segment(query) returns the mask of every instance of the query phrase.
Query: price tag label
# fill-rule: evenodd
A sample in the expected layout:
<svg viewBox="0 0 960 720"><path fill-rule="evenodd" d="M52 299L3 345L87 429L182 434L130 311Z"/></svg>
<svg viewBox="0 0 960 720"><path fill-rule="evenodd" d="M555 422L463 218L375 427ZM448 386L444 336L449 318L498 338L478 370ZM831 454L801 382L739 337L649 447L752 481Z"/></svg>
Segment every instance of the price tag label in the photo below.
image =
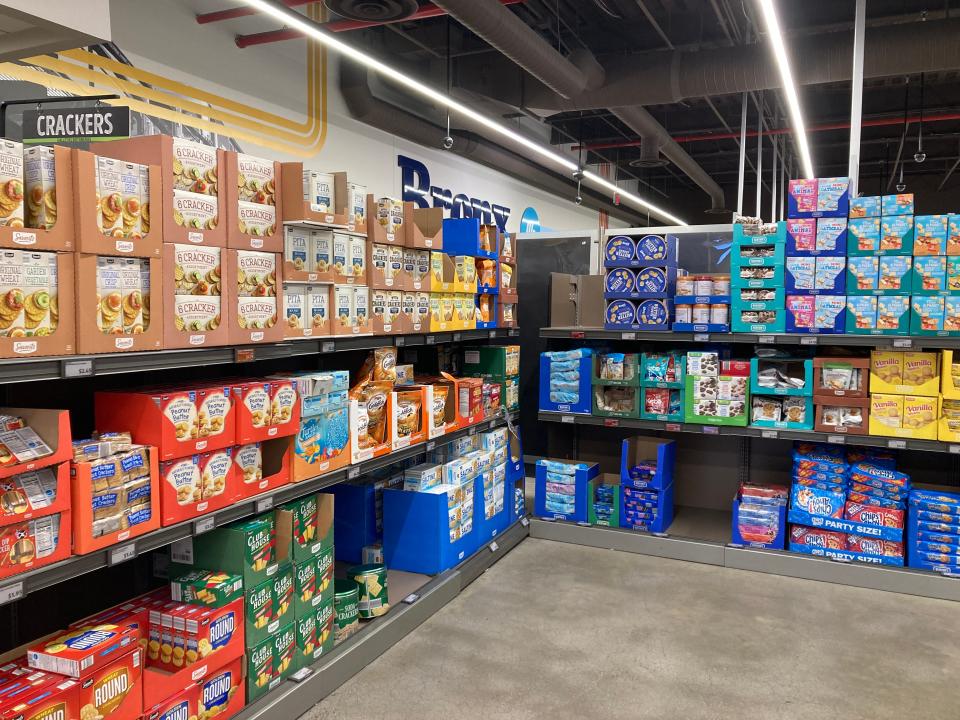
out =
<svg viewBox="0 0 960 720"><path fill-rule="evenodd" d="M827 435L827 442L833 444L844 444L846 441L846 435Z"/></svg>
<svg viewBox="0 0 960 720"><path fill-rule="evenodd" d="M527 527L529 526L529 522L528 518L524 516L520 518L520 522L523 527Z"/></svg>
<svg viewBox="0 0 960 720"><path fill-rule="evenodd" d="M575 422L575 417L572 415L563 415L561 418L561 422L565 423L569 423L571 424Z"/></svg>
<svg viewBox="0 0 960 720"><path fill-rule="evenodd" d="M398 336L394 338L394 342L395 346L400 347L405 345L405 338L402 336Z"/></svg>
<svg viewBox="0 0 960 720"><path fill-rule="evenodd" d="M809 335L800 337L800 345L818 345L818 337L813 335Z"/></svg>
<svg viewBox="0 0 960 720"><path fill-rule="evenodd" d="M476 434L477 430L476 426L470 426L468 429L468 436L472 436Z"/></svg>
<svg viewBox="0 0 960 720"><path fill-rule="evenodd" d="M240 363L253 362L255 359L255 350L252 348L235 348L235 362Z"/></svg>
<svg viewBox="0 0 960 720"><path fill-rule="evenodd" d="M128 544L113 549L109 552L108 559L108 565L113 566L133 559L137 555L135 543L128 543Z"/></svg>
<svg viewBox="0 0 960 720"><path fill-rule="evenodd" d="M621 335L621 339L624 340L635 340L636 338L636 333L634 332L623 332Z"/></svg>
<svg viewBox="0 0 960 720"><path fill-rule="evenodd" d="M436 337L432 335L428 335L425 339L425 344L430 345L435 345L436 343Z"/></svg>
<svg viewBox="0 0 960 720"><path fill-rule="evenodd" d="M572 331L569 336L573 339L582 339L585 337L585 333L582 331Z"/></svg>
<svg viewBox="0 0 960 720"><path fill-rule="evenodd" d="M417 593L412 593L403 598L402 602L406 604L411 605L415 603L421 596Z"/></svg>
<svg viewBox="0 0 960 720"><path fill-rule="evenodd" d="M177 541L171 544L171 551L170 558L172 562L187 564L191 564L194 562L193 543L192 538L188 537Z"/></svg>
<svg viewBox="0 0 960 720"><path fill-rule="evenodd" d="M274 506L274 500L273 496L268 496L257 501L255 507L255 513L262 513L271 510Z"/></svg>
<svg viewBox="0 0 960 720"><path fill-rule="evenodd" d="M497 338L497 331L495 330L490 330L488 334L488 338L493 339Z"/></svg>
<svg viewBox="0 0 960 720"><path fill-rule="evenodd" d="M960 454L960 445L956 445L954 444L948 446L948 453L953 454Z"/></svg>
<svg viewBox="0 0 960 720"><path fill-rule="evenodd" d="M194 524L194 535L198 535L211 531L215 526L215 517L213 516L198 519Z"/></svg>
<svg viewBox="0 0 960 720"><path fill-rule="evenodd" d="M665 423L664 430L671 432L681 432L681 424L677 423Z"/></svg>
<svg viewBox="0 0 960 720"><path fill-rule="evenodd" d="M757 342L761 344L775 344L775 336L771 335L758 335Z"/></svg>
<svg viewBox="0 0 960 720"><path fill-rule="evenodd" d="M313 674L313 670L309 667L304 667L292 674L289 678L294 682L299 683L303 681Z"/></svg>
<svg viewBox="0 0 960 720"><path fill-rule="evenodd" d="M434 441L429 441L426 445L426 450L428 451L432 451L434 450L436 446L436 442Z"/></svg>
<svg viewBox="0 0 960 720"><path fill-rule="evenodd" d="M94 375L93 359L86 359L84 360L73 360L63 361L62 377L66 378L87 377Z"/></svg>
<svg viewBox="0 0 960 720"><path fill-rule="evenodd" d="M709 333L693 333L693 342L709 342L710 338Z"/></svg>
<svg viewBox="0 0 960 720"><path fill-rule="evenodd" d="M708 434L719 435L719 427L710 425L705 425L702 427L702 431L704 434Z"/></svg>
<svg viewBox="0 0 960 720"><path fill-rule="evenodd" d="M24 595L24 587L22 582L18 582L0 588L0 605L9 603L21 599Z"/></svg>
<svg viewBox="0 0 960 720"><path fill-rule="evenodd" d="M335 341L325 341L321 343L321 349L323 353L334 352L335 348Z"/></svg>
<svg viewBox="0 0 960 720"><path fill-rule="evenodd" d="M620 423L619 418L604 418L604 427L619 427Z"/></svg>
<svg viewBox="0 0 960 720"><path fill-rule="evenodd" d="M779 436L778 431L774 430L764 430L760 432L762 438L773 439L777 439Z"/></svg>
<svg viewBox="0 0 960 720"><path fill-rule="evenodd" d="M904 449L908 446L905 440L894 440L892 439L888 441L888 448L893 449Z"/></svg>
<svg viewBox="0 0 960 720"><path fill-rule="evenodd" d="M493 553L497 552L499 550L499 546L497 542L496 541L492 541L489 546L490 551Z"/></svg>
<svg viewBox="0 0 960 720"><path fill-rule="evenodd" d="M912 338L899 338L893 340L892 345L895 348L908 348L912 347Z"/></svg>
<svg viewBox="0 0 960 720"><path fill-rule="evenodd" d="M360 466L353 466L348 469L347 474L347 479L354 479L359 477L360 471Z"/></svg>

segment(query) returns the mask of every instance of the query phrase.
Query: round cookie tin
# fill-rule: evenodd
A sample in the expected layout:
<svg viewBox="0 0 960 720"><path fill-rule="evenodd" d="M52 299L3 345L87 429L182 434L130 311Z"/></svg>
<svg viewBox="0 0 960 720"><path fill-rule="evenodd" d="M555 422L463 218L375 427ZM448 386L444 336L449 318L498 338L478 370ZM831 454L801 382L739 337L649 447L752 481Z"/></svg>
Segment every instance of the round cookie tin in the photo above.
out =
<svg viewBox="0 0 960 720"><path fill-rule="evenodd" d="M636 248L633 239L626 236L615 236L608 239L605 248L605 256L607 261L612 262L628 262L634 260Z"/></svg>
<svg viewBox="0 0 960 720"><path fill-rule="evenodd" d="M667 284L667 274L665 268L657 267L651 267L638 270L636 274L636 289L638 292L661 293L665 292Z"/></svg>
<svg viewBox="0 0 960 720"><path fill-rule="evenodd" d="M639 240L636 245L636 256L638 260L660 260L666 258L668 244L667 240L664 236L654 235L646 235Z"/></svg>
<svg viewBox="0 0 960 720"><path fill-rule="evenodd" d="M632 292L635 286L636 280L634 273L630 269L624 268L616 268L607 272L605 280L605 287L607 292L615 293L626 292Z"/></svg>
<svg viewBox="0 0 960 720"><path fill-rule="evenodd" d="M334 602L335 624L334 630L335 644L340 642L348 637L359 628L358 609L359 587L353 579L335 579L334 588Z"/></svg>
<svg viewBox="0 0 960 720"><path fill-rule="evenodd" d="M368 619L385 614L389 608L387 590L387 571L385 565L381 563L353 566L347 570L347 576L357 584L359 593L358 598L358 616L362 619Z"/></svg>
<svg viewBox="0 0 960 720"><path fill-rule="evenodd" d="M636 322L641 325L662 325L668 322L669 314L667 306L664 301L655 299L649 299L640 302L636 310Z"/></svg>
<svg viewBox="0 0 960 720"><path fill-rule="evenodd" d="M606 313L606 319L608 323L619 325L632 325L635 321L636 313L636 309L633 303L628 300L615 300L608 303Z"/></svg>

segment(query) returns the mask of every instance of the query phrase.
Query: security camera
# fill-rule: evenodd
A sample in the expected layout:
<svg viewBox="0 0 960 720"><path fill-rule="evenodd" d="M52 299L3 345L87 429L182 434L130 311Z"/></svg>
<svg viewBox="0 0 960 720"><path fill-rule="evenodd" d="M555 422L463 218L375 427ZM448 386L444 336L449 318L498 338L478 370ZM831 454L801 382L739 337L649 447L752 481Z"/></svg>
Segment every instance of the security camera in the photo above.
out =
<svg viewBox="0 0 960 720"><path fill-rule="evenodd" d="M916 152L913 157L916 163L923 163L926 158L926 153L922 152Z"/></svg>
<svg viewBox="0 0 960 720"><path fill-rule="evenodd" d="M578 194L575 198L575 202L577 205L581 205L583 203L583 199L581 195Z"/></svg>
<svg viewBox="0 0 960 720"><path fill-rule="evenodd" d="M444 149L447 150L451 150L454 144L454 140L449 134L443 138L442 144Z"/></svg>
<svg viewBox="0 0 960 720"><path fill-rule="evenodd" d="M898 193L902 193L906 190L906 186L907 187L905 183L899 183L895 186Z"/></svg>

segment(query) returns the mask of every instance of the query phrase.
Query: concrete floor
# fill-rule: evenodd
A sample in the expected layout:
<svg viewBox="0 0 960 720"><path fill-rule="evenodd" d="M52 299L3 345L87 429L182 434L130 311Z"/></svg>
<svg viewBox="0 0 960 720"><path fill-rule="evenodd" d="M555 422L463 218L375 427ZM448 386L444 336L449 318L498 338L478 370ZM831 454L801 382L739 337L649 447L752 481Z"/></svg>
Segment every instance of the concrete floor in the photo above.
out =
<svg viewBox="0 0 960 720"><path fill-rule="evenodd" d="M957 669L960 665L960 607L954 603L537 540L527 539L432 618L303 717L312 720L551 718L700 719L772 720L825 717L840 720L957 718L960 696Z"/></svg>

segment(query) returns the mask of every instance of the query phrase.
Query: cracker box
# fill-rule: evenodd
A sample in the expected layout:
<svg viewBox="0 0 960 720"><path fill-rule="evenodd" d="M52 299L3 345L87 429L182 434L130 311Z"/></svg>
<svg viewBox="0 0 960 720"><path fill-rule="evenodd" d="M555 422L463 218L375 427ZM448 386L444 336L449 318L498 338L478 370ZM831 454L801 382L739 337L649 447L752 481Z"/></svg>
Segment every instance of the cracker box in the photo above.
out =
<svg viewBox="0 0 960 720"><path fill-rule="evenodd" d="M839 254L845 254L846 250L847 228L847 218L819 218L816 222L815 245L813 250L819 253L824 253L832 255Z"/></svg>
<svg viewBox="0 0 960 720"><path fill-rule="evenodd" d="M274 206L277 202L275 198L277 181L274 161L264 159L237 152L236 159L238 174L237 182L240 201L257 204Z"/></svg>
<svg viewBox="0 0 960 720"><path fill-rule="evenodd" d="M256 247L263 247L263 238L273 236L277 231L277 222L276 209L273 205L239 201L238 206L237 225L240 233L249 235L260 239Z"/></svg>
<svg viewBox="0 0 960 720"><path fill-rule="evenodd" d="M333 309L332 334L339 335L357 334L359 331L357 327L354 303L354 287L347 285L334 285L333 290Z"/></svg>
<svg viewBox="0 0 960 720"><path fill-rule="evenodd" d="M173 601L207 607L222 607L243 596L243 582L241 577L217 571L194 570L172 579L170 585L171 597Z"/></svg>
<svg viewBox="0 0 960 720"><path fill-rule="evenodd" d="M151 707L145 702L144 713L144 720L189 720L189 718L197 716L197 703L199 686L191 683L187 688ZM149 683L149 675L145 685Z"/></svg>
<svg viewBox="0 0 960 720"><path fill-rule="evenodd" d="M242 709L244 702L244 696L241 689L244 677L243 672L243 657L238 657L227 665L210 674L199 683L197 713L198 718L210 718L218 715L226 718L231 717Z"/></svg>
<svg viewBox="0 0 960 720"><path fill-rule="evenodd" d="M913 269L911 285L911 291L913 295L936 295L947 294L947 258L942 256L918 256L913 259Z"/></svg>
<svg viewBox="0 0 960 720"><path fill-rule="evenodd" d="M943 297L930 297L916 296L912 300L911 334L919 335L928 334L939 334L944 333L944 310L945 302Z"/></svg>
<svg viewBox="0 0 960 720"><path fill-rule="evenodd" d="M312 612L298 618L296 629L296 650L294 660L294 670L310 666L334 648L334 628L335 616L332 601L327 601Z"/></svg>
<svg viewBox="0 0 960 720"><path fill-rule="evenodd" d="M305 169L302 173L303 185L303 200L309 204L311 211L321 213L333 213L335 206L335 194L334 175Z"/></svg>
<svg viewBox="0 0 960 720"><path fill-rule="evenodd" d="M274 653L273 638L269 636L262 641L254 645L249 646L246 655L246 700L250 703L278 685L283 679L274 675Z"/></svg>
<svg viewBox="0 0 960 720"><path fill-rule="evenodd" d="M881 232L879 249L881 254L910 255L913 249L914 231L914 217L898 215L881 218Z"/></svg>
<svg viewBox="0 0 960 720"><path fill-rule="evenodd" d="M790 179L788 187L788 191L790 202L791 217L809 217L814 215L817 210L817 180L803 179Z"/></svg>
<svg viewBox="0 0 960 720"><path fill-rule="evenodd" d="M306 307L310 324L304 330L304 335L311 334L317 338L331 334L331 286L323 285L311 285L306 287Z"/></svg>
<svg viewBox="0 0 960 720"><path fill-rule="evenodd" d="M879 217L867 217L869 218L852 219L848 220L848 232L847 255L871 255L877 253L880 249L880 242L881 226Z"/></svg>
<svg viewBox="0 0 960 720"><path fill-rule="evenodd" d="M21 143L5 139L0 139L0 227L24 228L24 160L23 147Z"/></svg>
<svg viewBox="0 0 960 720"><path fill-rule="evenodd" d="M296 646L295 627L292 621L280 629L272 636L273 646L273 672L274 678L285 679L294 671L293 662Z"/></svg>
<svg viewBox="0 0 960 720"><path fill-rule="evenodd" d="M960 257L956 256L948 256L946 259L946 280L947 292L950 294L960 293Z"/></svg>
<svg viewBox="0 0 960 720"><path fill-rule="evenodd" d="M37 145L27 148L23 157L24 166L25 214L25 223L27 227L34 228L51 229L55 226L57 218L56 171L54 147ZM64 198L68 203L70 198Z"/></svg>
<svg viewBox="0 0 960 720"><path fill-rule="evenodd" d="M306 311L306 286L284 282L283 287L283 316L285 337L292 338L310 336L303 330L307 329L312 336L312 330L310 326L309 315Z"/></svg>
<svg viewBox="0 0 960 720"><path fill-rule="evenodd" d="M946 254L949 256L956 256L960 255L960 214L950 214L948 217L948 227L946 247Z"/></svg>
<svg viewBox="0 0 960 720"><path fill-rule="evenodd" d="M172 208L173 221L176 225L191 230L211 230L216 228L219 220L219 206L217 197L211 195L174 189L173 193Z"/></svg>
<svg viewBox="0 0 960 720"><path fill-rule="evenodd" d="M54 677L44 684L33 686L19 692L17 696L0 698L0 717L21 720L47 720L80 718L78 681Z"/></svg>
<svg viewBox="0 0 960 720"><path fill-rule="evenodd" d="M360 334L371 334L371 322L369 308L369 288L362 286L357 286L353 288L353 311L356 327L356 332Z"/></svg>
<svg viewBox="0 0 960 720"><path fill-rule="evenodd" d="M885 217L890 216L912 216L914 213L914 195L911 193L908 194L888 195L881 196L881 215Z"/></svg>
<svg viewBox="0 0 960 720"><path fill-rule="evenodd" d="M292 271L317 271L311 264L311 243L312 231L301 226L284 226L284 260Z"/></svg>
<svg viewBox="0 0 960 720"><path fill-rule="evenodd" d="M27 661L30 667L75 678L80 678L94 671L104 670L139 646L142 630L134 621L118 622L106 625L74 627L60 635L48 638L27 650Z"/></svg>
<svg viewBox="0 0 960 720"><path fill-rule="evenodd" d="M284 625L292 621L294 613L294 581L293 566L288 562L280 566L277 572L271 579L271 598L273 619L271 625L275 624Z"/></svg>
<svg viewBox="0 0 960 720"><path fill-rule="evenodd" d="M11 576L64 559L70 555L71 521L71 514L66 512L44 516L4 526L0 530L0 578Z"/></svg>
<svg viewBox="0 0 960 720"><path fill-rule="evenodd" d="M234 501L235 487L230 481L232 459L228 450L220 450L213 453L199 454L160 463L160 497L161 523L165 526L175 524L224 507Z"/></svg>
<svg viewBox="0 0 960 720"><path fill-rule="evenodd" d="M950 296L945 298L944 309L944 319L943 328L945 331L953 333L960 332L960 297Z"/></svg>
<svg viewBox="0 0 960 720"><path fill-rule="evenodd" d="M272 588L273 583L272 579L268 579L256 585L247 584L244 596L244 635L247 648L263 641L279 628L279 623L274 622L274 610Z"/></svg>
<svg viewBox="0 0 960 720"><path fill-rule="evenodd" d="M173 184L174 189L215 196L218 192L218 160L216 148L211 147L179 138L172 138L172 152L173 162L172 166Z"/></svg>
<svg viewBox="0 0 960 720"><path fill-rule="evenodd" d="M916 216L914 220L915 224L914 255L919 256L941 256L946 254L946 249L948 229L948 215L935 215Z"/></svg>
<svg viewBox="0 0 960 720"><path fill-rule="evenodd" d="M81 677L78 704L81 719L99 717L105 720L139 720L143 709L142 696L143 652L138 648L103 667L89 671Z"/></svg>
<svg viewBox="0 0 960 720"><path fill-rule="evenodd" d="M291 547L291 557L294 562L301 562L317 556L320 552L333 546L333 495L324 493L319 495L310 495L304 498L287 503L278 508L277 515L278 532L289 539Z"/></svg>
<svg viewBox="0 0 960 720"><path fill-rule="evenodd" d="M251 587L276 575L279 561L286 560L287 554L285 547L279 554L276 546L274 518L270 514L218 528L194 539L194 564L198 567L213 567L232 574L242 575L245 587Z"/></svg>
<svg viewBox="0 0 960 720"><path fill-rule="evenodd" d="M348 262L350 266L350 273L343 273L352 278L356 284L366 284L367 278L367 265L366 267L367 242L364 238L356 236L350 236L348 240Z"/></svg>

